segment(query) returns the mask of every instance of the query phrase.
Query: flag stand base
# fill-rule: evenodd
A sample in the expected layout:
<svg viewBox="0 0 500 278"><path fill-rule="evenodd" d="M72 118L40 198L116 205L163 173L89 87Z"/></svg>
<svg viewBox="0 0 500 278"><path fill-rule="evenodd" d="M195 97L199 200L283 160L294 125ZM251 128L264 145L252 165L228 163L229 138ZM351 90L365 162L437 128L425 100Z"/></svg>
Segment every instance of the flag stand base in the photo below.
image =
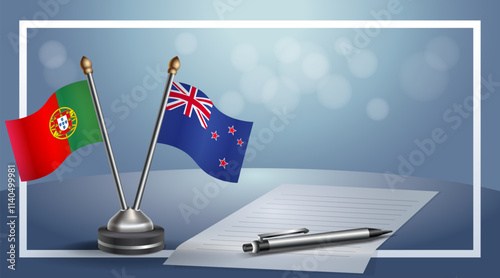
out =
<svg viewBox="0 0 500 278"><path fill-rule="evenodd" d="M161 226L154 225L152 221L140 210L136 210L130 207L119 211L111 218L106 226L103 226L98 229L98 248L103 251L116 254L132 255L147 254L159 251L164 248L164 230Z"/></svg>
<svg viewBox="0 0 500 278"><path fill-rule="evenodd" d="M154 253L164 249L164 230L161 226L154 225L154 229L150 231L140 232L117 232L108 230L107 226L103 226L98 229L98 248L104 252L127 255L136 255Z"/></svg>

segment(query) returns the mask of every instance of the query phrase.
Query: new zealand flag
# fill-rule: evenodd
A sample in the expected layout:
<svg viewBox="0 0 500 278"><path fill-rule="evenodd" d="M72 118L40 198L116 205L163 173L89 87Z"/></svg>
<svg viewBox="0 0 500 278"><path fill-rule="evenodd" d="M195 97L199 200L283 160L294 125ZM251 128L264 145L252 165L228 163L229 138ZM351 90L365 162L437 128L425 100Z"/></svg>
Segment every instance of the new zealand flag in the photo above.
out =
<svg viewBox="0 0 500 278"><path fill-rule="evenodd" d="M237 182L238 180L253 123L239 120L227 116L218 110L210 99L200 90L190 85L178 82L173 82L158 140L159 143L171 145L189 154L199 166L203 170L210 175L221 180L232 182Z"/></svg>

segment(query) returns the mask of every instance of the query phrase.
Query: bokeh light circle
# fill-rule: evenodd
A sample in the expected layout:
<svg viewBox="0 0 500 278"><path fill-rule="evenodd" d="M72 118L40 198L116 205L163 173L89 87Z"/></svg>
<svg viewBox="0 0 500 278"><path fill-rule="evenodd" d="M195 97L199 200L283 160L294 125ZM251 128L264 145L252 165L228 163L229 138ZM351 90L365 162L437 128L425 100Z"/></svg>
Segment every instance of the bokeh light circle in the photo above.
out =
<svg viewBox="0 0 500 278"><path fill-rule="evenodd" d="M445 71L450 69L456 65L459 59L460 55L460 51L457 43L452 39L448 37L444 36L439 36L434 38L427 44L426 49L425 55L427 63L435 70Z"/></svg>
<svg viewBox="0 0 500 278"><path fill-rule="evenodd" d="M266 107L271 111L275 109L281 110L284 108L288 111L292 111L298 107L300 100L300 91L298 86L294 80L288 77L283 76L279 77L273 77L267 81L263 88L263 101Z"/></svg>
<svg viewBox="0 0 500 278"><path fill-rule="evenodd" d="M276 57L277 57L279 61L283 63L288 64L295 62L300 56L301 52L301 48L300 43L294 38L290 37L287 37L280 39L276 44L274 49Z"/></svg>
<svg viewBox="0 0 500 278"><path fill-rule="evenodd" d="M266 83L275 76L274 72L268 68L260 65L258 65L248 72L244 72L240 80L240 89L244 97L249 101L253 103L262 103L263 97L263 88Z"/></svg>
<svg viewBox="0 0 500 278"><path fill-rule="evenodd" d="M54 40L43 43L39 50L39 57L40 61L45 68L50 69L55 69L60 67L66 62L67 58L67 53L66 49L63 44Z"/></svg>
<svg viewBox="0 0 500 278"><path fill-rule="evenodd" d="M344 76L336 74L332 74L327 76L318 83L317 90L318 99L322 105L330 109L338 109L344 107L348 103L351 98L352 92L352 88L350 83Z"/></svg>
<svg viewBox="0 0 500 278"><path fill-rule="evenodd" d="M430 101L437 98L443 94L448 83L449 78L446 71L437 70L429 65L426 60L424 52L420 52L412 55L405 60L402 65L399 78L401 86L405 94L414 99L420 101Z"/></svg>
<svg viewBox="0 0 500 278"><path fill-rule="evenodd" d="M244 43L236 46L232 51L231 56L231 62L235 68L241 71L248 71L252 69L258 64L259 54L255 47L249 44Z"/></svg>
<svg viewBox="0 0 500 278"><path fill-rule="evenodd" d="M185 32L178 35L175 40L175 46L177 51L181 54L187 55L193 53L197 48L197 39L193 34L188 32Z"/></svg>
<svg viewBox="0 0 500 278"><path fill-rule="evenodd" d="M304 58L302 65L303 72L305 76L311 79L316 80L320 79L325 76L328 72L329 68L329 63L328 58L324 55L317 52L307 54Z"/></svg>
<svg viewBox="0 0 500 278"><path fill-rule="evenodd" d="M367 78L371 76L375 73L378 66L378 60L374 52L370 50L365 49L360 51L349 56L348 64L350 72L355 76L359 78Z"/></svg>
<svg viewBox="0 0 500 278"><path fill-rule="evenodd" d="M388 116L389 112L389 105L386 100L385 100L381 98L374 98L368 102L366 109L367 114L369 118L376 121L380 121L384 119Z"/></svg>
<svg viewBox="0 0 500 278"><path fill-rule="evenodd" d="M217 106L223 113L229 116L233 117L237 116L243 112L245 105L245 101L243 97L240 93L232 91L231 91L224 93L220 98L219 102Z"/></svg>

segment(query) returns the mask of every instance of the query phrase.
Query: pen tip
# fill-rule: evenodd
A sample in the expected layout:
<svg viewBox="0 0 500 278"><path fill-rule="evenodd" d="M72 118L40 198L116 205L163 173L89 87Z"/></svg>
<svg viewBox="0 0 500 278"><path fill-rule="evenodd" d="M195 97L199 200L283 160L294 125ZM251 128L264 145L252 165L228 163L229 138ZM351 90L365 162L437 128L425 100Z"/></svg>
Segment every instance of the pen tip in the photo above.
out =
<svg viewBox="0 0 500 278"><path fill-rule="evenodd" d="M382 234L392 233L392 230L382 230Z"/></svg>
<svg viewBox="0 0 500 278"><path fill-rule="evenodd" d="M244 252L251 252L253 251L253 247L252 244L248 243L249 244L243 244L243 246L242 247Z"/></svg>

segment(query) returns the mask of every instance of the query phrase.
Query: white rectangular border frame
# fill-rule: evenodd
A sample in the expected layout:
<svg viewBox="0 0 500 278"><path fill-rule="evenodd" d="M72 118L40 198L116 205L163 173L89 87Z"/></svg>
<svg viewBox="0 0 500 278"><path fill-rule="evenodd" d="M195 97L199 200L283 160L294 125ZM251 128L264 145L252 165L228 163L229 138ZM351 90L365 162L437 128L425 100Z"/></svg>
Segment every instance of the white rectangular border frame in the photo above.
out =
<svg viewBox="0 0 500 278"><path fill-rule="evenodd" d="M465 28L473 30L473 123L473 250L379 250L372 256L379 258L476 258L481 256L480 248L481 244L481 22L476 20L458 21L425 20L399 21L324 21L320 20L316 21L174 21L112 20L108 21L92 20L43 20L39 21L29 20L20 20L19 25L19 118L27 116L27 34L28 28L176 28L296 28L366 28L367 26L383 28ZM27 183L19 180L20 190L20 198L19 203L20 211L19 236L20 234L19 256L25 258L57 258L61 257L70 258L107 258L132 258L128 256L115 255L96 250L27 250ZM153 257L167 258L174 250L164 250L153 254L136 256L140 258Z"/></svg>

